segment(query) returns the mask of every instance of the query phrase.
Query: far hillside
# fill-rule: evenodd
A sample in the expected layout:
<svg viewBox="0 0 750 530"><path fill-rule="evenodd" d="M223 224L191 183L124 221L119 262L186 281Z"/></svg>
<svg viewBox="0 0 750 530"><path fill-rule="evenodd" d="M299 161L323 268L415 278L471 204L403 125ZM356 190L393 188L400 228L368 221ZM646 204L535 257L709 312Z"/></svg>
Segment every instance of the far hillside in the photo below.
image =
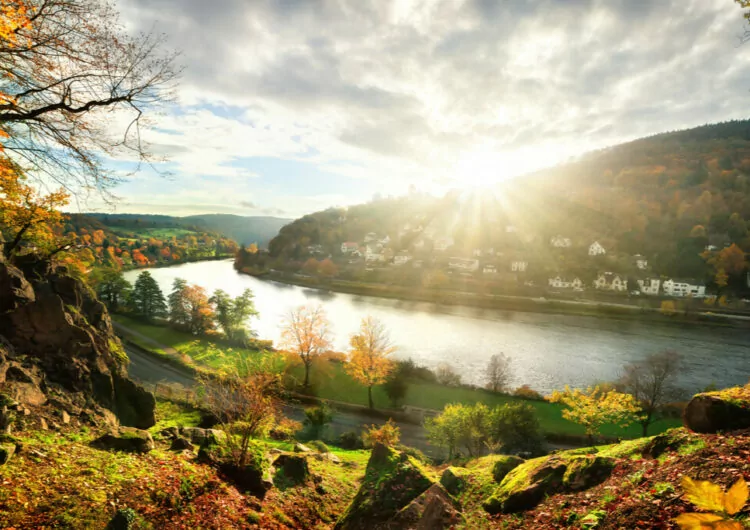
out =
<svg viewBox="0 0 750 530"><path fill-rule="evenodd" d="M345 209L331 209L305 216L283 227L269 245L269 254L241 253L236 267L256 274L267 270L322 278L434 287L453 282L453 277L491 293L533 286L573 292L586 290L623 295L663 295L721 299L721 303L748 295L745 253L750 251L750 120L740 120L656 135L588 154L573 162L518 178L489 190L452 192L441 198L415 193L405 197L383 199Z"/></svg>

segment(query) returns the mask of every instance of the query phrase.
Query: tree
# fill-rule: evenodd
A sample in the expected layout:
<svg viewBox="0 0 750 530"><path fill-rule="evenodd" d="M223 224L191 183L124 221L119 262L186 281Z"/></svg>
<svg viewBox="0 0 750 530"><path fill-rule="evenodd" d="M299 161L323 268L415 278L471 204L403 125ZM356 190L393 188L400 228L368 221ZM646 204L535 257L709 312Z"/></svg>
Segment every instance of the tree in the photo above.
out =
<svg viewBox="0 0 750 530"><path fill-rule="evenodd" d="M64 217L60 209L68 204L68 195L62 190L43 195L25 182L18 169L11 161L4 157L0 157L0 227L8 240L4 247L5 254L9 256L20 248L23 242L49 253L53 252L58 245L55 229L60 229Z"/></svg>
<svg viewBox="0 0 750 530"><path fill-rule="evenodd" d="M436 369L435 373L438 384L449 386L459 386L461 383L461 376L457 373L453 367L446 363L441 363Z"/></svg>
<svg viewBox="0 0 750 530"><path fill-rule="evenodd" d="M147 320L152 320L166 315L167 307L165 299L163 294L157 283L148 271L143 271L137 278L132 291L128 302L134 312Z"/></svg>
<svg viewBox="0 0 750 530"><path fill-rule="evenodd" d="M329 349L331 344L329 334L330 323L322 307L318 306L301 306L290 311L282 326L281 345L299 356L305 367L304 387L309 389L309 376L310 368L315 358Z"/></svg>
<svg viewBox="0 0 750 530"><path fill-rule="evenodd" d="M234 372L205 377L200 380L204 406L218 418L224 430L228 435L228 442L235 465L241 467L248 463L251 438L265 436L281 416L280 379L278 374L262 366L252 369L246 365L243 369L235 367Z"/></svg>
<svg viewBox="0 0 750 530"><path fill-rule="evenodd" d="M326 259L321 261L318 266L318 272L322 275L330 278L336 276L338 273L338 268L335 264L331 259L326 258Z"/></svg>
<svg viewBox="0 0 750 530"><path fill-rule="evenodd" d="M492 355L488 364L486 371L487 388L494 392L498 392L505 391L508 387L511 377L510 358L502 353Z"/></svg>
<svg viewBox="0 0 750 530"><path fill-rule="evenodd" d="M363 435L364 444L368 447L372 447L377 444L381 444L390 447L395 447L400 442L400 428L389 418L387 422L379 427L374 425L370 425Z"/></svg>
<svg viewBox="0 0 750 530"><path fill-rule="evenodd" d="M330 407L325 403L321 403L319 406L305 409L305 417L304 424L309 427L311 437L314 439L319 439L325 426L333 421L333 413Z"/></svg>
<svg viewBox="0 0 750 530"><path fill-rule="evenodd" d="M216 320L227 338L231 340L244 342L252 332L248 328L246 323L249 318L258 314L254 306L252 290L246 288L241 295L233 299L224 291L219 289L215 291L209 300L215 308Z"/></svg>
<svg viewBox="0 0 750 530"><path fill-rule="evenodd" d="M196 285L188 285L184 290L185 307L188 315L188 329L192 334L201 335L214 328L214 314L207 295L204 288Z"/></svg>
<svg viewBox="0 0 750 530"><path fill-rule="evenodd" d="M123 277L122 272L111 268L95 270L89 277L90 281L92 282L98 296L107 306L110 311L116 312L121 306L126 304L132 288L131 284Z"/></svg>
<svg viewBox="0 0 750 530"><path fill-rule="evenodd" d="M606 424L617 424L623 426L629 424L639 410L637 402L633 396L612 390L600 385L583 389L571 389L566 385L564 392L556 391L548 398L550 402L563 404L566 408L562 413L564 418L568 420L583 426L589 439L589 443L593 443L594 436L598 434L601 427Z"/></svg>
<svg viewBox="0 0 750 530"><path fill-rule="evenodd" d="M56 181L65 186L93 187L101 190L115 182L114 177L100 169L101 155L113 156L121 152L147 162L152 159L141 139L141 125L144 114L169 98L179 71L174 65L176 54L159 52L164 37L149 34L132 37L126 34L115 10L105 0L16 0L3 6L3 24L0 32L0 130L6 138L2 145L13 158L34 171L35 175ZM112 136L112 125L120 115L128 118L122 136Z"/></svg>
<svg viewBox="0 0 750 530"><path fill-rule="evenodd" d="M187 281L181 278L174 278L172 289L168 297L169 315L169 322L174 326L181 329L188 329L189 318L186 296L186 290L188 286Z"/></svg>
<svg viewBox="0 0 750 530"><path fill-rule="evenodd" d="M641 412L638 421L642 427L642 433L645 438L648 434L648 427L654 420L655 415L667 402L680 398L680 390L677 384L677 378L683 370L681 358L677 352L667 350L659 353L650 354L645 359L630 363L624 367L623 372L617 385L618 390L631 395L640 406Z"/></svg>
<svg viewBox="0 0 750 530"><path fill-rule="evenodd" d="M374 408L372 393L372 386L384 383L393 369L394 362L388 357L397 349L391 343L383 324L373 317L366 317L361 320L359 333L352 335L350 339L350 349L348 362L345 366L345 371L359 383L367 387L369 408Z"/></svg>
<svg viewBox="0 0 750 530"><path fill-rule="evenodd" d="M395 369L390 373L388 378L383 385L384 390L389 399L391 406L395 408L399 407L408 392L409 384L408 375L404 369L404 363L397 363Z"/></svg>
<svg viewBox="0 0 750 530"><path fill-rule="evenodd" d="M464 422L463 415L465 405L459 404L450 404L445 406L442 413L433 418L428 418L425 423L425 427L428 439L434 445L445 448L448 452L448 460L452 459L454 456L462 438Z"/></svg>
<svg viewBox="0 0 750 530"><path fill-rule="evenodd" d="M491 429L490 440L506 454L527 453L534 455L542 453L545 443L540 424L534 408L530 405L525 403L508 403L493 410L491 420Z"/></svg>

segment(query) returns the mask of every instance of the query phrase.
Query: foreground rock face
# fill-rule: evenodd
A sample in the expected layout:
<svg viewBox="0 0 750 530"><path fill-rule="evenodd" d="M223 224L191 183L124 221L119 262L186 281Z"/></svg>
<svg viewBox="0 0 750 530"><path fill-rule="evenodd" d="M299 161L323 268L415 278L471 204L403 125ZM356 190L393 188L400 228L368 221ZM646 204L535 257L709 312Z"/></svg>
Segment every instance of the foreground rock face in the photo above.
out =
<svg viewBox="0 0 750 530"><path fill-rule="evenodd" d="M453 528L462 521L461 508L458 502L452 498L440 484L434 484L406 506L391 519L387 525L391 528L406 528L418 530L439 530Z"/></svg>
<svg viewBox="0 0 750 530"><path fill-rule="evenodd" d="M0 391L8 394L24 404L36 406L45 403L51 388L59 388L65 392L80 393L92 402L113 412L122 424L147 429L155 424L155 401L152 395L127 378L127 358L114 332L106 309L87 286L70 274L65 267L54 267L48 262L29 255L17 257L13 264L0 256Z"/></svg>
<svg viewBox="0 0 750 530"><path fill-rule="evenodd" d="M731 388L722 391L697 394L691 400L685 410L683 418L686 426L693 431L706 434L750 428L750 388Z"/></svg>
<svg viewBox="0 0 750 530"><path fill-rule="evenodd" d="M358 529L405 528L394 521L398 516L399 512L430 488L434 484L417 461L405 454L379 444L373 448L366 470L365 477L357 494L344 514L336 524L334 528L342 530ZM425 513L425 508L414 507L411 513ZM422 506L432 505L430 499L423 499ZM420 524L417 520L410 528Z"/></svg>

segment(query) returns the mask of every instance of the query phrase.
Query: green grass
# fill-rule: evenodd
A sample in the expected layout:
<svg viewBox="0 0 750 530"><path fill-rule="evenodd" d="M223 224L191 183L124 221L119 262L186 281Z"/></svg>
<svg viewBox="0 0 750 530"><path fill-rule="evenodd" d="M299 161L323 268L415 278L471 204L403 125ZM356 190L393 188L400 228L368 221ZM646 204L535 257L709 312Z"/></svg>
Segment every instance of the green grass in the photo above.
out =
<svg viewBox="0 0 750 530"><path fill-rule="evenodd" d="M117 227L110 227L110 230L119 236L124 235L134 234L142 239L151 237L163 240L173 237L179 238L188 235L198 234L191 230L179 228L160 228L138 229L132 229Z"/></svg>
<svg viewBox="0 0 750 530"><path fill-rule="evenodd" d="M563 406L544 401L526 400L482 390L459 387L449 387L432 383L411 383L403 404L423 408L438 410L451 403L471 404L481 402L489 406L502 405L508 403L524 402L532 406L536 412L543 430L548 433L571 435L585 435L584 429L562 417ZM311 380L318 397L338 401L367 406L367 389L357 383L345 373L341 364L329 362L324 365L313 366ZM602 435L625 438L637 438L641 436L641 429L639 425L632 425L626 428L612 426L603 426ZM650 427L649 434L657 434L670 428L683 425L680 420L658 420ZM386 408L391 405L382 387L374 387L373 396L376 407ZM302 366L296 366L290 371L301 380L304 375Z"/></svg>
<svg viewBox="0 0 750 530"><path fill-rule="evenodd" d="M166 400L161 399L157 399L156 404L156 413L157 423L149 429L152 433L157 433L170 427L194 427L199 425L201 421L201 413L197 410Z"/></svg>
<svg viewBox="0 0 750 530"><path fill-rule="evenodd" d="M255 349L232 347L222 345L220 340L213 340L203 337L199 337L165 326L149 324L120 314L112 315L113 319L124 326L145 336L162 345L172 348L187 357L186 362L190 362L215 369L219 369L231 366L236 363L238 357L250 360L262 360L267 352ZM166 356L166 351L162 348L133 334L124 333L129 340L144 348Z"/></svg>

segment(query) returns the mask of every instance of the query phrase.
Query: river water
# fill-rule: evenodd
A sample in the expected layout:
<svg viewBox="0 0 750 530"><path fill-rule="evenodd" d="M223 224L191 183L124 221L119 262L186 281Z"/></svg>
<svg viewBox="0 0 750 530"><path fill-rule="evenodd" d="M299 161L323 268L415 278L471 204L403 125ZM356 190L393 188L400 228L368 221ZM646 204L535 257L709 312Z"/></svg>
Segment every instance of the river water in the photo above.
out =
<svg viewBox="0 0 750 530"><path fill-rule="evenodd" d="M746 383L750 377L750 329L725 328L618 320L580 316L506 311L434 304L328 292L257 279L234 271L231 261L207 261L149 270L167 296L174 279L179 277L205 288L210 293L221 288L234 297L248 287L253 291L259 316L249 322L260 338L278 341L280 334L280 324L290 308L305 304L321 304L333 325L335 348L346 351L349 335L356 330L362 317L370 315L381 320L389 330L392 342L399 348L394 357L411 358L419 364L434 367L441 363L449 363L461 374L465 382L482 383L483 371L491 355L502 352L511 358L514 387L525 383L544 393L568 385L583 386L617 378L623 364L665 349L675 350L683 356L686 370L680 379L686 392L694 392L712 383L722 387ZM125 276L132 284L140 271L125 272Z"/></svg>

